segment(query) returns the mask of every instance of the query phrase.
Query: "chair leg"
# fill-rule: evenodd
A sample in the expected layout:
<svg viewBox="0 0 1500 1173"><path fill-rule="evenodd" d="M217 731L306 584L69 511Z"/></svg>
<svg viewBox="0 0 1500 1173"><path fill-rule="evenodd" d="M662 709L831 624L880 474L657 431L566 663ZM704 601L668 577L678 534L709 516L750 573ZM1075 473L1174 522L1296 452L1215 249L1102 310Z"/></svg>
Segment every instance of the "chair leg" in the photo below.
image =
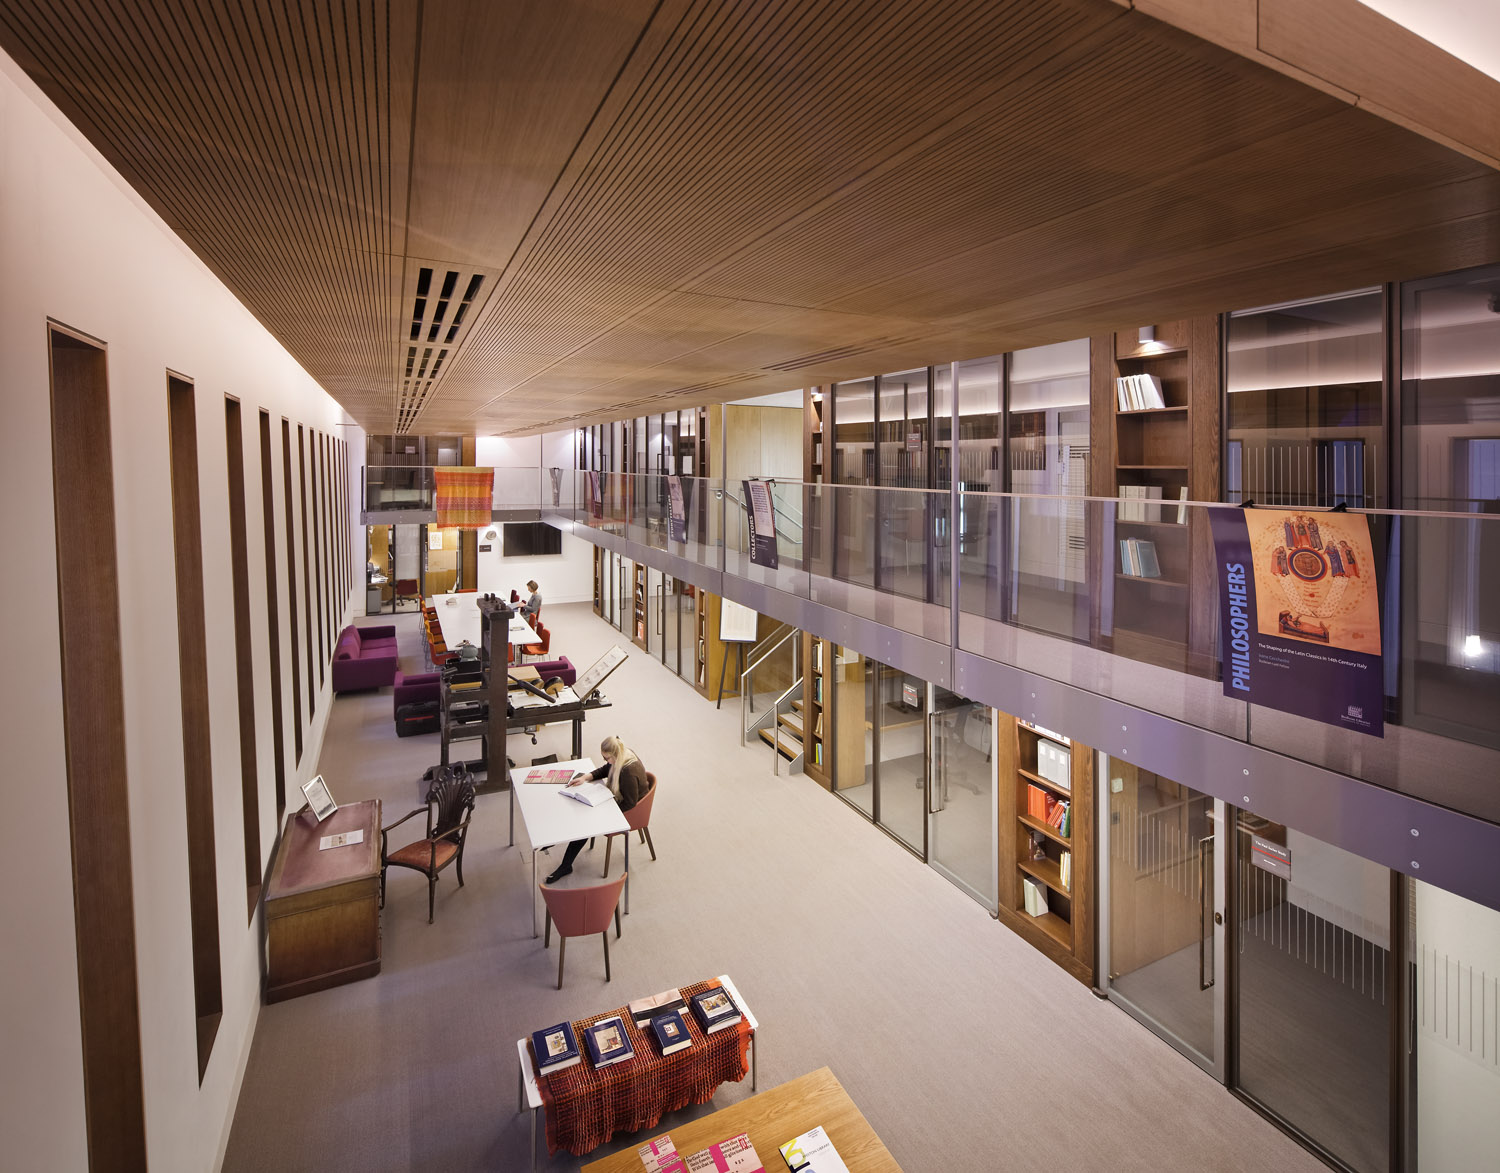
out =
<svg viewBox="0 0 1500 1173"><path fill-rule="evenodd" d="M649 827L642 828L650 853L652 860L655 861L657 857L654 848L654 843L652 839Z"/></svg>
<svg viewBox="0 0 1500 1173"><path fill-rule="evenodd" d="M617 903L614 913L614 917L617 939L621 936L621 924L619 907Z"/></svg>
<svg viewBox="0 0 1500 1173"><path fill-rule="evenodd" d="M381 868L380 877L379 902L379 906L382 910L385 904L386 882L386 875L387 869L384 863Z"/></svg>
<svg viewBox="0 0 1500 1173"><path fill-rule="evenodd" d="M462 867L463 851L461 845L455 861L455 865L458 884L460 887L464 886L464 881L462 873Z"/></svg>
<svg viewBox="0 0 1500 1173"><path fill-rule="evenodd" d="M557 988L562 989L563 972L566 944L567 937L560 934L560 949Z"/></svg>
<svg viewBox="0 0 1500 1173"><path fill-rule="evenodd" d="M552 922L550 910L546 913L544 933L544 949L550 948L550 931Z"/></svg>
<svg viewBox="0 0 1500 1173"><path fill-rule="evenodd" d="M435 890L437 879L436 875L434 874L429 876L429 924L434 923L435 897Z"/></svg>
<svg viewBox="0 0 1500 1173"><path fill-rule="evenodd" d="M607 931L601 934L604 948L604 956L606 979L607 984L611 980L609 952Z"/></svg>
<svg viewBox="0 0 1500 1173"><path fill-rule="evenodd" d="M604 877L608 876L612 846L613 836L606 836L606 850L603 873Z"/></svg>

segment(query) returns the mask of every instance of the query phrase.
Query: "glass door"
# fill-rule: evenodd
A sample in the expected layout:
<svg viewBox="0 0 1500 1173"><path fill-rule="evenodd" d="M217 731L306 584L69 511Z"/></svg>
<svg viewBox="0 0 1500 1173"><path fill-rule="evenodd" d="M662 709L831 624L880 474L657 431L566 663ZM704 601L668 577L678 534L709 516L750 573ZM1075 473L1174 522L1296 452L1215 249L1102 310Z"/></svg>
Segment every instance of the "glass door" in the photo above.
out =
<svg viewBox="0 0 1500 1173"><path fill-rule="evenodd" d="M1388 1170L1392 1145L1391 1042L1395 978L1391 947L1391 873L1387 868L1246 810L1237 815L1236 917L1237 1011L1236 1083L1239 1090L1341 1166L1367 1173Z"/></svg>
<svg viewBox="0 0 1500 1173"><path fill-rule="evenodd" d="M1102 753L1100 805L1109 812L1102 833L1101 906L1107 910L1101 962L1108 997L1206 1070L1224 1080L1225 963L1226 809L1222 801Z"/></svg>
<svg viewBox="0 0 1500 1173"><path fill-rule="evenodd" d="M878 726L875 760L875 821L925 859L926 739L927 683L893 667L878 664L867 679L873 691L874 724Z"/></svg>
<svg viewBox="0 0 1500 1173"><path fill-rule="evenodd" d="M998 908L997 807L996 770L993 751L995 718L992 708L967 700L939 686L931 686L928 739L929 757L927 808L929 863L992 912Z"/></svg>

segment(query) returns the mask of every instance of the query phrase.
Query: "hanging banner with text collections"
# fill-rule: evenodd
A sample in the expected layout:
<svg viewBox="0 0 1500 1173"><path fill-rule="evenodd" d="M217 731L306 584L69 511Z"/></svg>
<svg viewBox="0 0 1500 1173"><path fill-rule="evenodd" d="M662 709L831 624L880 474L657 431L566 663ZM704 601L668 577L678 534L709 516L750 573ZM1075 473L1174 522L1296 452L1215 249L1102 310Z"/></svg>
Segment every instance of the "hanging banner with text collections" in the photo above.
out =
<svg viewBox="0 0 1500 1173"><path fill-rule="evenodd" d="M748 520L751 564L777 570L779 566L770 483L765 481L748 481L742 481Z"/></svg>
<svg viewBox="0 0 1500 1173"><path fill-rule="evenodd" d="M591 517L597 520L602 518L602 496L600 484L600 474L596 471L589 471L587 475L589 492L589 504Z"/></svg>
<svg viewBox="0 0 1500 1173"><path fill-rule="evenodd" d="M667 480L669 495L669 541L685 543L687 539L687 531L685 505L680 476L668 475Z"/></svg>
<svg viewBox="0 0 1500 1173"><path fill-rule="evenodd" d="M1257 508L1208 510L1218 562L1225 695L1356 731L1383 737L1384 700L1379 602L1372 544L1365 515L1348 513L1313 513Z"/></svg>

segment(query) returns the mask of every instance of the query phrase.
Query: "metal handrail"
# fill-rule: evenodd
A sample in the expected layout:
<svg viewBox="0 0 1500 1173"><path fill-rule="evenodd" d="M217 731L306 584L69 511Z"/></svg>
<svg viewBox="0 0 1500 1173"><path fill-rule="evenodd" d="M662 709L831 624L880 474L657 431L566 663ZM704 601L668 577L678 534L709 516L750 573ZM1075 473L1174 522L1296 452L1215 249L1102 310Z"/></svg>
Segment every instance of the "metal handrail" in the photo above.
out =
<svg viewBox="0 0 1500 1173"><path fill-rule="evenodd" d="M754 670L791 638L800 634L800 629L783 623L788 630L769 647L765 647L757 658L753 650L750 663L740 674L738 682L741 705L741 716L742 746L750 732L758 728L765 715L752 721L750 713L751 690L749 686L749 679ZM800 680L800 644L793 643L793 672ZM775 712L775 701L773 703L768 712ZM774 639L777 633L773 632L766 640Z"/></svg>
<svg viewBox="0 0 1500 1173"><path fill-rule="evenodd" d="M768 710L771 714L775 714L778 719L773 722L773 776L779 776L780 759L781 755L780 740L781 724L779 718L781 711L781 705L791 697L792 693L803 687L805 677L799 675L793 683L772 704ZM805 762L805 748L806 740L804 728L803 747L803 754Z"/></svg>
<svg viewBox="0 0 1500 1173"><path fill-rule="evenodd" d="M792 635L796 634L800 630L789 623L783 622L749 653L749 663L741 675L742 680L747 675L763 660L779 647ZM764 646L773 639L777 641L769 647ZM787 629L783 635L783 628Z"/></svg>

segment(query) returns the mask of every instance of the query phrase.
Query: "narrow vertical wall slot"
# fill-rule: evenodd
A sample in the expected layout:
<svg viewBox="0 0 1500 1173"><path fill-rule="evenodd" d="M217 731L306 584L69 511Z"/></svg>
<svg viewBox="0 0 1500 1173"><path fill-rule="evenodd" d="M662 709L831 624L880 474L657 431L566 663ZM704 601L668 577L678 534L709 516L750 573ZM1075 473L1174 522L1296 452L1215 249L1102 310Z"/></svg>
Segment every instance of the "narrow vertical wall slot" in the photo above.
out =
<svg viewBox="0 0 1500 1173"><path fill-rule="evenodd" d="M309 611L310 626L316 627L318 681L321 687L325 678L327 612L325 594L325 569L323 555L325 540L321 503L320 448L320 434L314 429L309 429L310 465L306 471L311 484L312 507L312 559L309 563L315 586L316 612Z"/></svg>
<svg viewBox="0 0 1500 1173"><path fill-rule="evenodd" d="M297 426L298 472L301 524L301 546L303 573L303 608L307 617L305 628L306 661L308 689L309 719L315 714L317 689L314 684L314 629L316 625L312 603L312 588L313 568L309 556L309 537L308 480L304 426Z"/></svg>
<svg viewBox="0 0 1500 1173"><path fill-rule="evenodd" d="M189 895L199 1078L201 1084L218 1029L223 1007L219 937L204 591L202 569L202 535L194 386L188 381L168 375L169 454L174 542Z"/></svg>
<svg viewBox="0 0 1500 1173"><path fill-rule="evenodd" d="M225 425L234 613L244 854L248 914L252 919L260 894L262 867L260 843L259 786L252 637L250 617L250 593L242 419L239 401L225 398Z"/></svg>
<svg viewBox="0 0 1500 1173"><path fill-rule="evenodd" d="M287 576L289 619L289 644L292 678L293 706L295 718L293 724L296 765L300 766L304 747L300 657L297 645L299 622L296 563L296 535L291 457L290 424L284 416L281 422L283 485L284 532L287 555Z"/></svg>
<svg viewBox="0 0 1500 1173"><path fill-rule="evenodd" d="M272 438L269 414L262 410L259 414L259 430L262 501L262 522L265 559L265 574L272 730L273 738L276 823L279 828L286 800L282 686L281 637L276 571L276 552Z"/></svg>
<svg viewBox="0 0 1500 1173"><path fill-rule="evenodd" d="M146 1154L129 823L109 399L104 349L49 326L54 494L61 669L86 1123L91 1173L146 1170Z"/></svg>

